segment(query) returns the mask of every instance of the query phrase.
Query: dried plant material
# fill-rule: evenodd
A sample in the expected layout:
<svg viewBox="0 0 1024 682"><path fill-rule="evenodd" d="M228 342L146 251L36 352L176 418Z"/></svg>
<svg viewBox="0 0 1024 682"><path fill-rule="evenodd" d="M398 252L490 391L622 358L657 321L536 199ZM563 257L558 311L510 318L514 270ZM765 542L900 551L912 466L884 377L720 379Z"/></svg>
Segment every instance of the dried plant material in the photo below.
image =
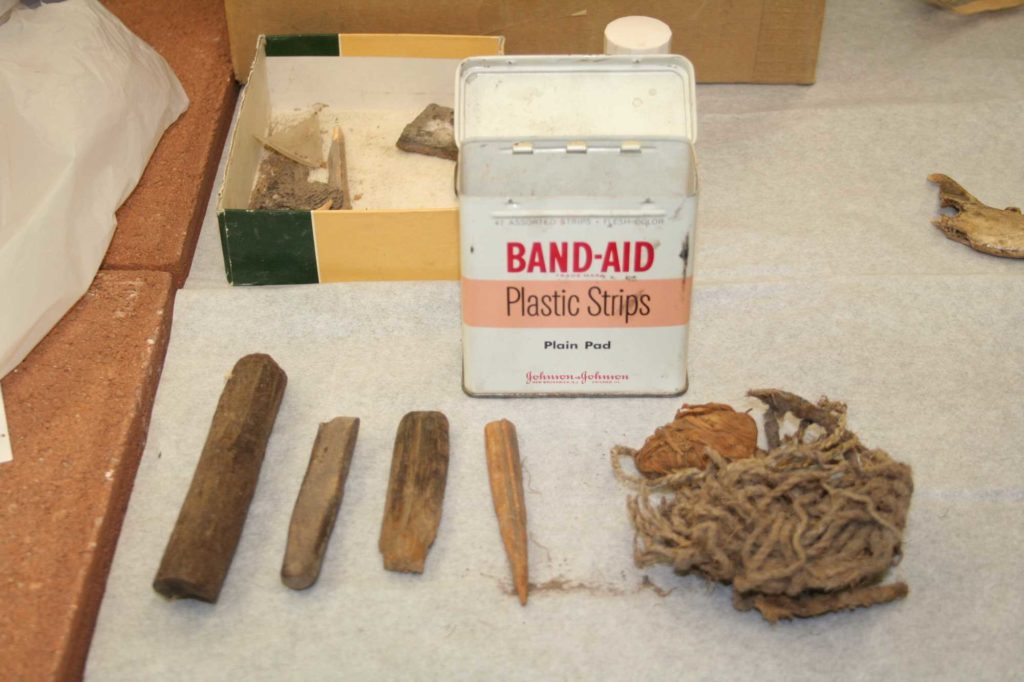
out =
<svg viewBox="0 0 1024 682"><path fill-rule="evenodd" d="M396 435L384 516L379 543L385 569L393 571L422 573L427 553L435 538L441 517L449 457L448 421L444 414L435 411L407 413L401 421Z"/></svg>
<svg viewBox="0 0 1024 682"><path fill-rule="evenodd" d="M400 150L452 160L457 160L458 154L454 136L454 113L453 109L435 104L430 104L410 123L405 127L396 145Z"/></svg>
<svg viewBox="0 0 1024 682"><path fill-rule="evenodd" d="M258 169L257 180L250 199L249 208L253 210L289 210L308 211L322 209L341 209L345 204L345 196L341 190L326 182L309 182L309 168L270 150L264 157Z"/></svg>
<svg viewBox="0 0 1024 682"><path fill-rule="evenodd" d="M711 403L700 405L684 405L677 413L672 422L658 429L645 442L635 456L635 464L638 471L650 478L660 477L682 468L693 467L704 469L709 461L706 451L710 448L726 459L739 459L752 456L757 451L757 425L749 414L736 412L732 407L722 404Z"/></svg>
<svg viewBox="0 0 1024 682"><path fill-rule="evenodd" d="M236 364L222 392L192 481L153 584L155 591L169 598L192 598L208 602L216 602L234 555L256 487L267 444L287 382L286 374L269 355L253 354L241 358Z"/></svg>
<svg viewBox="0 0 1024 682"><path fill-rule="evenodd" d="M962 15L969 15L983 12L1007 9L1024 5L1024 0L929 0L930 3L936 6L941 7Z"/></svg>
<svg viewBox="0 0 1024 682"><path fill-rule="evenodd" d="M759 593L744 595L734 592L734 605L737 610L744 611L756 609L770 622L797 617L806 618L844 610L849 610L887 603L906 597L910 591L906 583L898 582L885 585L871 585L853 588L831 593L810 593L793 597L782 595L767 595Z"/></svg>
<svg viewBox="0 0 1024 682"><path fill-rule="evenodd" d="M324 164L321 134L318 115L322 105L314 109L311 114L294 124L283 127L266 136L254 135L257 139L269 148L287 158L308 168L319 168Z"/></svg>
<svg viewBox="0 0 1024 682"><path fill-rule="evenodd" d="M953 216L941 216L931 221L950 239L965 244L978 251L992 255L1013 258L1024 258L1024 218L1019 207L1010 207L1000 210L985 205L964 189L959 183L942 174L931 174L927 180L939 185L941 207L953 207L958 213Z"/></svg>
<svg viewBox="0 0 1024 682"><path fill-rule="evenodd" d="M306 589L316 582L341 503L359 428L359 418L337 417L329 422L320 424L305 475L292 514L281 575L284 585L297 590Z"/></svg>
<svg viewBox="0 0 1024 682"><path fill-rule="evenodd" d="M707 469L687 468L655 480L628 475L621 469L621 460L636 453L622 446L613 450L613 465L619 478L639 490L627 503L637 534L636 562L641 566L666 562L682 573L693 572L733 586L733 604L738 610L756 609L771 622L888 602L907 595L906 584L878 585L889 569L898 562L913 487L911 469L878 449L868 449L846 426L846 405L824 399L814 404L785 391L763 390L749 393L768 405L765 424L773 423L778 435L778 420L790 412L802 422L796 434L778 437L770 450L745 459L729 460L710 449Z"/></svg>
<svg viewBox="0 0 1024 682"><path fill-rule="evenodd" d="M488 423L485 427L485 446L492 497L502 539L512 572L515 589L521 604L526 605L528 596L528 552L527 519L522 479L522 470L515 426L508 419Z"/></svg>

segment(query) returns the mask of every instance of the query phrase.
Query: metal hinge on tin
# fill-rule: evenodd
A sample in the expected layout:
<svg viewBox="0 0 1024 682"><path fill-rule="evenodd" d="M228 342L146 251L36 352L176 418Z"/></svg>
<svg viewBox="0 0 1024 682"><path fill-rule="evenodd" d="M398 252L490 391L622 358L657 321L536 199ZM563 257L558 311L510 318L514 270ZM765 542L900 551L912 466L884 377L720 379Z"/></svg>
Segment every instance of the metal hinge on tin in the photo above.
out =
<svg viewBox="0 0 1024 682"><path fill-rule="evenodd" d="M673 55L568 57L564 56L476 58L461 63L456 94L456 138L461 150L457 182L460 196L464 388L470 395L662 395L683 393L686 387L686 346L691 294L691 249L698 201L695 159L696 121L693 67L685 58Z"/></svg>

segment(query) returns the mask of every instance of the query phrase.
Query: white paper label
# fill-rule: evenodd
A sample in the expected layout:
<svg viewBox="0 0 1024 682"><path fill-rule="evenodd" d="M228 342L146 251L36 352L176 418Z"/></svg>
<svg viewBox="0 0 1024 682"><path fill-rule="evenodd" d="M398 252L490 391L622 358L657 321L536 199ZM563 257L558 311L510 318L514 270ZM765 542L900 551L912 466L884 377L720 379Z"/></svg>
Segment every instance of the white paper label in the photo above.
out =
<svg viewBox="0 0 1024 682"><path fill-rule="evenodd" d="M690 305L689 248L696 202L680 198L651 203L629 212L612 210L540 211L530 214L510 214L499 205L462 199L462 287L464 388L474 395L533 394L678 394L686 389L686 339Z"/></svg>

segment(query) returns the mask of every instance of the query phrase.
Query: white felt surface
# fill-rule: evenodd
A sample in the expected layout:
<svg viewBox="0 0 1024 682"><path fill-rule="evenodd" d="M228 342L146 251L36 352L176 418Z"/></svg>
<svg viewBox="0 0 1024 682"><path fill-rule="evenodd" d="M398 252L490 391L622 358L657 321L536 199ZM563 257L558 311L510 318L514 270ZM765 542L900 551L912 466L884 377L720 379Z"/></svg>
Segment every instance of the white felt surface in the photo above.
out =
<svg viewBox="0 0 1024 682"><path fill-rule="evenodd" d="M1019 318L995 315L991 291L1002 289L1008 300L1024 299L1024 279L982 275L944 278L841 279L822 283L812 292L786 283L705 285L696 292L690 401L739 400L749 386L783 386L804 394L842 396L851 404L852 425L868 444L883 446L914 467L917 487L907 532L906 558L893 574L911 584L911 598L898 605L773 627L730 608L728 591L658 569L649 572L656 584L677 590L664 600L640 588L643 573L631 564L631 530L623 508L626 493L613 478L606 453L613 443L635 443L674 412L678 399L479 400L465 397L459 389L458 292L455 283L330 285L271 290L183 291L145 454L115 560L89 662L92 679L225 679L244 671L248 679L315 678L352 675L369 679L470 677L487 673L506 679L603 677L628 679L630 669L702 673L768 670L794 679L828 670L958 677L982 666L996 678L1010 675L1021 660L1014 649L1024 613L1017 581L1024 567L1020 549L1024 476L1017 445L1024 439L1024 414L1018 400L1024 348ZM191 477L225 374L238 356L253 351L269 352L289 372L289 384L231 574L217 606L165 602L149 586ZM443 521L423 577L383 572L376 547L395 425L411 409L442 409L452 420L452 451ZM318 423L337 415L359 415L363 421L344 501L319 584L301 595L282 587L278 577L288 521ZM569 580L581 586L566 592L536 592L524 610L509 593L508 572L491 506L482 446L483 424L501 416L517 423L525 462L533 581ZM250 312L223 325L224 316L243 307Z"/></svg>
<svg viewBox="0 0 1024 682"><path fill-rule="evenodd" d="M178 294L172 336L146 446L94 635L86 675L91 680L470 679L1016 679L1024 667L1024 464L1024 262L987 257L947 240L928 223L937 210L937 191L924 180L929 172L946 172L992 205L1024 203L1024 11L962 19L917 2L879 3L831 2L828 7L817 85L811 87L721 86L699 88L701 192L688 402L727 401L743 407L747 388L771 386L847 400L854 431L913 466L916 485L902 562L891 575L910 583L911 595L898 604L774 626L730 606L729 590L663 569L635 569L623 488L613 479L607 453L614 443L634 444L671 416L681 399L470 400L460 390L457 283L386 283L235 289L225 287L214 221L206 224L188 288ZM289 383L240 545L218 605L164 601L149 587L194 469L226 373L241 354L268 351L289 374ZM442 524L422 577L383 571L377 545L395 426L411 409L442 409L452 422L452 454ZM303 594L282 587L278 574L292 507L318 423L341 414L363 419L343 504L319 583ZM513 597L490 498L483 452L483 424L501 416L515 421L525 462L533 582L567 581L567 589L534 591L525 609ZM645 575L673 593L663 598L640 586Z"/></svg>

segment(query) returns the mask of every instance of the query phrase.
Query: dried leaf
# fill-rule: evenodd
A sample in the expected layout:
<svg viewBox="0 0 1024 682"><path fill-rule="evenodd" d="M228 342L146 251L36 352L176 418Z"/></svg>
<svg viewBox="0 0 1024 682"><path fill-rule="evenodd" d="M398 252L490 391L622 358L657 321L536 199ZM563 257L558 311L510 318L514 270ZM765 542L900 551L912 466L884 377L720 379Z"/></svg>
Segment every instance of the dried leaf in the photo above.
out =
<svg viewBox="0 0 1024 682"><path fill-rule="evenodd" d="M635 465L642 474L651 478L662 476L679 469L688 467L705 468L708 462L706 450L710 449L728 460L742 459L752 456L757 450L757 427L755 421L747 413L739 413L726 404L709 403L695 406L685 405L678 411L673 422L658 429L645 442L643 446L635 455Z"/></svg>
<svg viewBox="0 0 1024 682"><path fill-rule="evenodd" d="M260 142L282 155L309 168L317 168L322 166L324 161L318 114L318 107L312 113L295 124L279 129L272 133L265 136L254 135Z"/></svg>

